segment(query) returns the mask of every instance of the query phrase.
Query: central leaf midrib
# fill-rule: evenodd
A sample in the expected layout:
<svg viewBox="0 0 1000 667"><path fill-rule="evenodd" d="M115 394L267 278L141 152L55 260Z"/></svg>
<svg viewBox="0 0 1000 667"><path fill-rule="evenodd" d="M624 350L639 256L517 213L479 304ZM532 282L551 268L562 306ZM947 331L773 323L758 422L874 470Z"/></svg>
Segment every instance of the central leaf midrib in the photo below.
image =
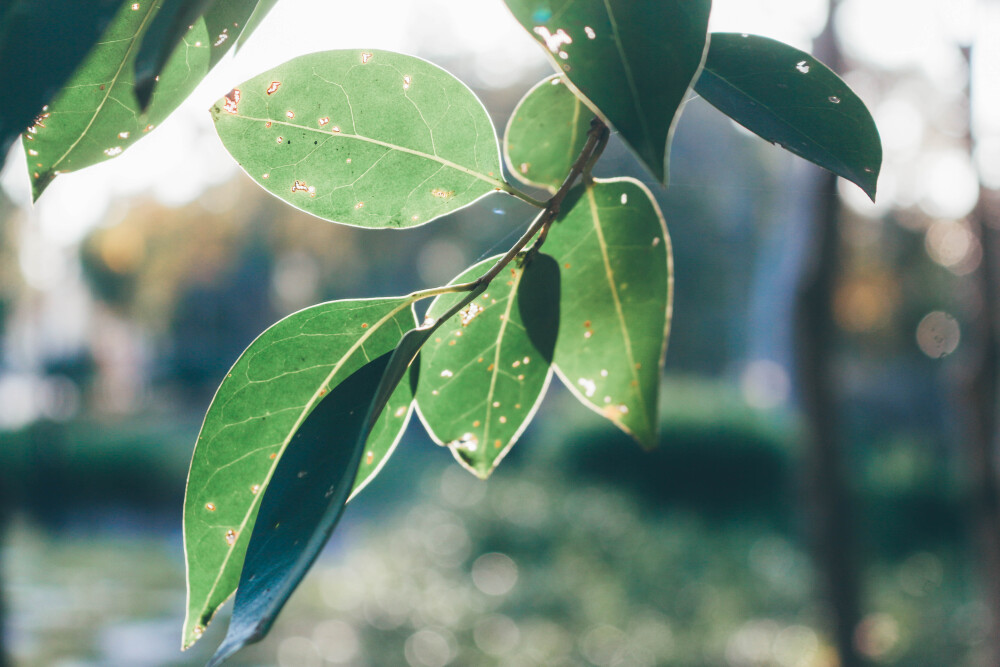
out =
<svg viewBox="0 0 1000 667"><path fill-rule="evenodd" d="M260 122L262 121L319 134L326 137L355 139L364 142L402 152L433 161L447 167L474 177L490 184L497 188L503 189L505 182L436 155L413 149L361 135L343 132L331 132L287 122L278 119L262 118L241 115L238 117L250 121Z"/></svg>
<svg viewBox="0 0 1000 667"><path fill-rule="evenodd" d="M489 441L489 434L491 423L492 405L495 394L496 383L500 373L500 359L502 351L503 340L518 288L524 274L523 267L517 274L508 296L502 321L497 336L496 351L494 357L494 367L486 402L486 415L484 421L484 434L482 446L482 451L485 458Z"/></svg>
<svg viewBox="0 0 1000 667"><path fill-rule="evenodd" d="M644 136L647 143L652 146L652 139L647 120L640 104L640 97L630 62L625 52L617 22L610 4L609 0L603 0L612 30L615 43L625 74L632 98L632 104L635 110Z"/></svg>
<svg viewBox="0 0 1000 667"><path fill-rule="evenodd" d="M109 84L105 85L105 94L84 129L59 158L51 164L48 171L54 171L87 135L101 113L120 77L138 40L151 16L156 13L157 8L161 5L152 2L135 33L129 39L130 43L120 64Z"/></svg>
<svg viewBox="0 0 1000 667"><path fill-rule="evenodd" d="M607 245L604 237L593 187L587 187L588 203L594 228L601 254L607 280L615 307L624 341L625 351L628 358L629 371L633 379L639 387L639 376L636 372L634 354L632 348L631 340L625 320L623 309L614 279L614 272L610 264L610 260L607 253ZM649 420L645 403L640 396L637 402L641 408L644 421L648 424Z"/></svg>

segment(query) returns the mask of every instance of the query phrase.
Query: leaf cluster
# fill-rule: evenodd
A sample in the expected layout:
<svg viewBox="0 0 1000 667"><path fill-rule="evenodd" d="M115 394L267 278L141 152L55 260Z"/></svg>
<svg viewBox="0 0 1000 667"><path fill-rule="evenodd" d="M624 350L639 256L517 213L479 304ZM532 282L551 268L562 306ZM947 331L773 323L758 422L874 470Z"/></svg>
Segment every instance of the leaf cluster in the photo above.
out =
<svg viewBox="0 0 1000 667"><path fill-rule="evenodd" d="M236 592L230 630L211 665L264 636L333 531L348 501L373 479L391 454L414 411L431 437L472 473L485 480L515 444L536 412L554 374L584 404L648 448L656 445L659 384L672 315L673 263L670 237L653 193L635 177L595 179L592 170L614 131L658 182L668 184L670 139L692 90L749 130L860 185L873 199L882 156L878 133L866 106L835 73L803 51L760 36L708 33L710 0L505 0L512 14L547 52L556 72L525 93L499 142L488 113L474 93L453 75L419 58L385 51L353 49L316 53L291 60L234 87L210 109L222 143L252 179L285 202L324 220L371 229L420 226L496 193L519 198L541 210L508 252L470 267L445 286L388 299L354 299L314 305L273 324L246 349L223 380L207 412L193 455L183 510L189 598L182 644L195 643L220 606ZM146 0L121 4L90 52L23 135L36 198L55 176L116 156L164 119L238 38L246 37L274 1ZM520 189L513 181L548 192L544 200ZM431 300L421 321L415 306Z"/></svg>

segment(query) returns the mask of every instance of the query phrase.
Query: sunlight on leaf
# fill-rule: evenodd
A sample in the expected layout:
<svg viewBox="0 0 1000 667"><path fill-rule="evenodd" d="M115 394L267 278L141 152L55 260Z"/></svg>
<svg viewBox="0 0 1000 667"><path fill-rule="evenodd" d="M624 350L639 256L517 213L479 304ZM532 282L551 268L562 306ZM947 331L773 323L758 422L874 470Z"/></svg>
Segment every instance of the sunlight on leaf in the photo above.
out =
<svg viewBox="0 0 1000 667"><path fill-rule="evenodd" d="M555 369L564 383L583 404L607 418L647 448L656 445L659 386L672 308L673 274L671 248L662 214L648 190L635 179L597 180L589 187L578 186L567 200L562 217L553 226L543 249L557 260L561 273L560 324L555 353Z"/></svg>
<svg viewBox="0 0 1000 667"><path fill-rule="evenodd" d="M504 137L504 155L509 170L519 180L529 185L545 188L554 193L558 190L586 142L592 116L591 112L565 84L563 77L556 75L545 79L529 91L519 103L510 118Z"/></svg>
<svg viewBox="0 0 1000 667"><path fill-rule="evenodd" d="M220 40L220 35L238 32L257 4L254 0L235 0L215 4L187 33L165 66L146 114L141 113L134 91L133 67L140 41L160 8L159 0L145 2L125 2L98 44L55 99L45 109L23 138L34 199L38 198L57 175L77 170L116 157L158 126L190 94L211 68L232 45L234 41Z"/></svg>
<svg viewBox="0 0 1000 667"><path fill-rule="evenodd" d="M188 646L198 639L216 610L235 590L260 499L279 460L307 416L337 384L371 359L392 350L415 324L410 298L330 302L309 308L278 322L262 334L238 360L219 389L209 409L191 463L184 512L185 547L188 566L188 613L184 631L184 646ZM375 426L355 484L358 490L376 473L397 442L410 413L412 398L408 382L402 384Z"/></svg>
<svg viewBox="0 0 1000 667"><path fill-rule="evenodd" d="M349 50L324 52L299 57L237 86L211 109L223 145L257 183L293 206L327 220L364 227L412 227L457 210L494 191L504 189L495 132L486 110L476 96L454 76L422 59L390 52Z"/></svg>
<svg viewBox="0 0 1000 667"><path fill-rule="evenodd" d="M420 379L417 391L418 413L430 435L438 444L449 447L458 462L479 477L486 478L515 443L533 416L549 382L552 356L558 324L559 274L551 258L540 254L524 266L511 265L492 282L485 292L444 324L426 345L420 356ZM428 318L436 319L462 300L463 295L448 294L437 298L428 309ZM460 283L472 280L486 272L499 258L492 258L475 265L452 282Z"/></svg>
<svg viewBox="0 0 1000 667"><path fill-rule="evenodd" d="M208 665L217 665L246 645L258 641L266 635L281 609L297 587L328 540L343 513L352 481L363 462L367 424L373 399L378 394L393 352L387 352L344 379L303 423L292 444L277 466L268 493L261 502L260 511L248 546L227 636Z"/></svg>
<svg viewBox="0 0 1000 667"><path fill-rule="evenodd" d="M45 105L51 101L104 33L109 21L120 9L122 0L92 0L88 2L39 2L35 0L5 0L0 5L0 83L4 101L0 105L0 167L13 141L29 126Z"/></svg>
<svg viewBox="0 0 1000 667"><path fill-rule="evenodd" d="M135 93L142 111L148 108L157 77L161 75L172 54L181 43L184 36L214 0L161 0L159 10L142 37L134 64Z"/></svg>

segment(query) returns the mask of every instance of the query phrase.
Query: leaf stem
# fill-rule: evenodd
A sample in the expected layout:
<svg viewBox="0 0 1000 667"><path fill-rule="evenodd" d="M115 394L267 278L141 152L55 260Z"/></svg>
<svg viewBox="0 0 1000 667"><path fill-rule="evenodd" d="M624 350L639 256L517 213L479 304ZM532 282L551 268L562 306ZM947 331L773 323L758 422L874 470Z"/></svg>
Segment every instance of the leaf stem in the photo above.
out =
<svg viewBox="0 0 1000 667"><path fill-rule="evenodd" d="M503 182L501 186L497 186L500 190L517 198L537 208L542 209L546 208L548 202L536 199L518 189L509 183Z"/></svg>
<svg viewBox="0 0 1000 667"><path fill-rule="evenodd" d="M572 188L580 177L589 174L589 170L608 143L609 129L603 121L596 117L592 121L587 140L585 144L560 188L550 199L543 203L539 202L543 209L525 232L518 240L491 268L488 272L471 282L440 287L412 293L409 297L416 300L448 293L473 292L489 284L528 244L540 231L539 241L532 246L531 251L536 252L543 242L551 224L558 217L562 203ZM446 319L472 299L467 299L440 319ZM511 188L510 193L527 201L532 198Z"/></svg>

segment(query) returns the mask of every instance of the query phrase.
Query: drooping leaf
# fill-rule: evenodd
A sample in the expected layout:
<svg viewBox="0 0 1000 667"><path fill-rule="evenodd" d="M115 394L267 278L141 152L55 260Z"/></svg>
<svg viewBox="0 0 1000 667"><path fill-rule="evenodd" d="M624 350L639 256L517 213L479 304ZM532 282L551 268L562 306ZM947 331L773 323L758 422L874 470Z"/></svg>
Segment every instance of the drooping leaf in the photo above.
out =
<svg viewBox="0 0 1000 667"><path fill-rule="evenodd" d="M214 0L162 0L160 8L142 37L134 65L135 93L142 111L149 107L156 78L161 75L168 60L180 44L183 37Z"/></svg>
<svg viewBox="0 0 1000 667"><path fill-rule="evenodd" d="M183 642L186 647L198 639L215 611L235 590L260 499L280 458L305 419L327 393L366 362L395 348L405 333L415 325L409 298L330 302L309 308L290 316L270 327L244 352L225 379L209 409L193 456L185 501L184 522L185 545L188 568L188 606ZM359 490L380 467L393 448L407 420L412 397L408 382L401 384L375 428L355 483Z"/></svg>
<svg viewBox="0 0 1000 667"><path fill-rule="evenodd" d="M595 180L590 187L578 186L563 205L563 215L554 223L542 249L556 259L561 270L560 324L555 353L555 372L584 405L605 416L647 448L656 445L658 426L657 412L660 375L664 358L672 308L673 275L671 249L662 214L648 190L635 179Z"/></svg>
<svg viewBox="0 0 1000 667"><path fill-rule="evenodd" d="M0 167L14 140L31 125L43 106L51 101L104 33L111 19L119 10L122 0L92 0L86 3L75 0L13 0L0 5L0 89L3 93L0 108Z"/></svg>
<svg viewBox="0 0 1000 667"><path fill-rule="evenodd" d="M404 334L394 350L367 364L340 385L307 420L300 432L306 431L302 439L279 464L264 501L251 539L234 606L233 618L226 638L208 666L215 667L241 648L264 637L283 606L300 582L332 533L343 512L349 481L361 479L362 453L367 458L378 421L385 415L402 388L400 384L421 348L443 323L483 292L483 286L468 293L437 321L429 322ZM338 433L336 452L318 443L311 433ZM329 411L317 415L329 401L334 401ZM315 414L321 422L316 427L310 421Z"/></svg>
<svg viewBox="0 0 1000 667"><path fill-rule="evenodd" d="M420 354L420 380L417 391L418 413L431 436L439 444L448 446L459 463L479 477L486 478L511 448L532 418L549 382L552 356L559 324L559 273L552 259L544 254L521 266L512 265L493 281L482 295L463 308L458 316L445 322ZM438 318L460 301L461 295L447 294L437 298L428 309L428 318ZM463 283L482 275L498 258L493 258L473 266L452 283Z"/></svg>
<svg viewBox="0 0 1000 667"><path fill-rule="evenodd" d="M85 61L23 137L34 197L38 197L57 175L83 168L117 156L163 121L190 93L234 42L228 37L237 35L256 5L256 0L229 0L215 4L184 37L160 76L148 111L144 115L134 94L133 67L140 41L159 10L161 0L149 0L137 2L124 2L106 32Z"/></svg>
<svg viewBox="0 0 1000 667"><path fill-rule="evenodd" d="M509 187L501 178L497 137L486 111L472 92L452 75L421 59L390 52L349 50L315 53L294 59L239 85L213 107L212 114L224 145L250 176L268 191L300 209L327 220L364 227L413 227L465 206L491 192Z"/></svg>
<svg viewBox="0 0 1000 667"><path fill-rule="evenodd" d="M769 38L752 35L714 32L705 66L696 84L696 91L710 103L754 133L858 185L874 200L882 159L882 147L878 130L867 107L839 76L822 63L803 51Z"/></svg>
<svg viewBox="0 0 1000 667"><path fill-rule="evenodd" d="M518 104L509 120L504 137L504 153L508 168L517 179L529 185L546 188L554 194L568 175L574 162L586 143L592 114L580 100L565 84L563 77L556 75L545 79L530 90Z"/></svg>
<svg viewBox="0 0 1000 667"><path fill-rule="evenodd" d="M331 391L306 420L276 468L267 493L262 500L257 522L248 546L227 636L208 665L216 666L246 645L258 641L266 635L278 614L325 545L343 513L348 495L364 454L366 421L373 398L377 393L392 353L388 352L367 363Z"/></svg>
<svg viewBox="0 0 1000 667"><path fill-rule="evenodd" d="M662 182L666 182L670 139L687 92L701 66L706 45L711 0L505 0L515 17L546 49L557 68L594 111L616 128L646 166Z"/></svg>

